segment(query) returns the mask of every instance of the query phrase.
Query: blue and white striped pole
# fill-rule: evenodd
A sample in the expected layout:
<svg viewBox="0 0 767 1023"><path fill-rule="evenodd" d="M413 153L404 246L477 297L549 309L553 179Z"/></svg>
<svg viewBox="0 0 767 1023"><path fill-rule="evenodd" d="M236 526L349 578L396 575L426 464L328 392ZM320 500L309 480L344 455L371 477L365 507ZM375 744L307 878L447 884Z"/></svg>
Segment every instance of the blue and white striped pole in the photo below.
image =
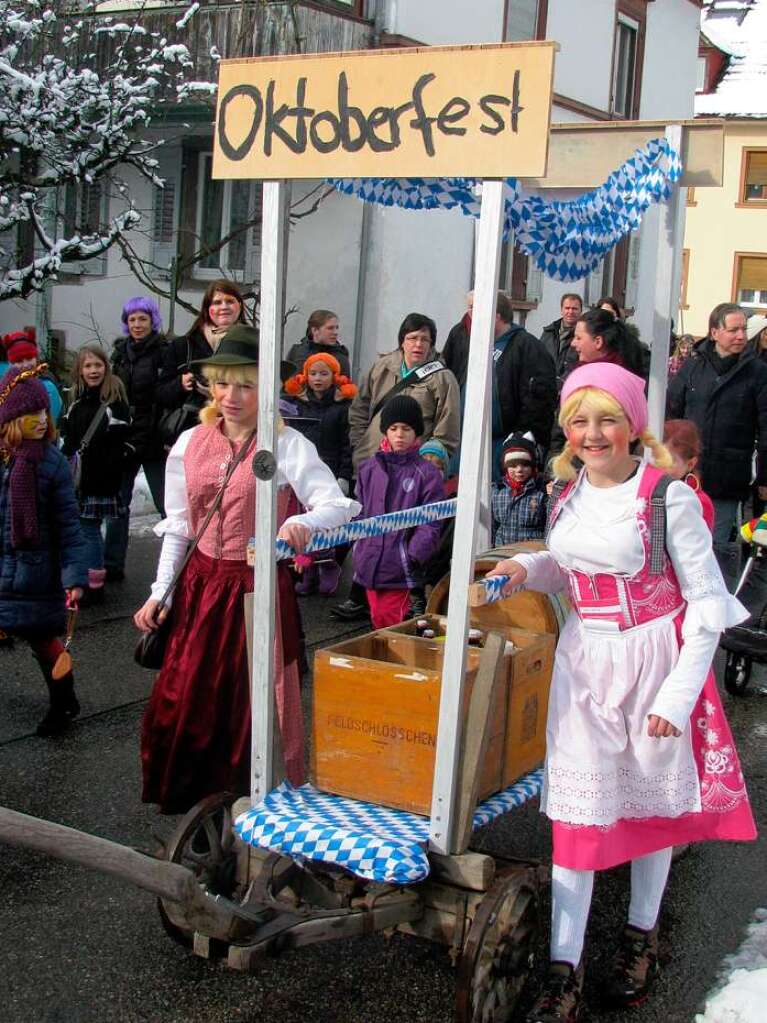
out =
<svg viewBox="0 0 767 1023"><path fill-rule="evenodd" d="M382 535L454 517L456 512L456 498L404 510L354 521L336 528L313 531L305 552L307 554L331 548L361 539ZM283 560L295 557L296 552L286 541L278 539L275 544L277 560ZM250 562L255 543L251 539L248 552Z"/></svg>

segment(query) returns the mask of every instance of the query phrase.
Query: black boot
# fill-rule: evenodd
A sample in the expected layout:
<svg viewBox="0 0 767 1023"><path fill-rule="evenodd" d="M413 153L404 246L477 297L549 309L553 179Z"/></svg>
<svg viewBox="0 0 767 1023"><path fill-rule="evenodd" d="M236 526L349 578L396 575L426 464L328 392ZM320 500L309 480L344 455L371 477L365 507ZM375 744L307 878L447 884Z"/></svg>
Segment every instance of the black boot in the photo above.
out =
<svg viewBox="0 0 767 1023"><path fill-rule="evenodd" d="M605 990L606 999L613 1007L625 1007L638 1005L645 1000L658 974L658 926L648 931L627 925L622 933L611 976L607 982Z"/></svg>
<svg viewBox="0 0 767 1023"><path fill-rule="evenodd" d="M569 963L556 961L551 963L542 988L535 1003L525 1018L527 1023L576 1023L580 1016L582 1005L582 996L584 973L582 964L575 968Z"/></svg>
<svg viewBox="0 0 767 1023"><path fill-rule="evenodd" d="M71 672L61 679L55 680L45 677L49 692L50 705L47 713L39 723L36 730L37 735L41 737L50 737L61 733L80 712L80 706L75 694L73 676Z"/></svg>

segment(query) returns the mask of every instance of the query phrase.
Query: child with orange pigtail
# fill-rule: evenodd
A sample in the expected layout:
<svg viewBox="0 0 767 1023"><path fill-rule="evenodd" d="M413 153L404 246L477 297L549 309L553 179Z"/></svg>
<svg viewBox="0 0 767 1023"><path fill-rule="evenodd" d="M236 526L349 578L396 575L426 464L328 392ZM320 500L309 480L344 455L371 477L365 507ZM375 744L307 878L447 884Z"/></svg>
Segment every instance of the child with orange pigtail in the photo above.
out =
<svg viewBox="0 0 767 1023"><path fill-rule="evenodd" d="M694 490L700 502L704 520L712 532L715 514L712 499L703 491L697 469L702 450L702 444L699 429L692 420L667 420L664 425L664 443L672 457L672 464L668 471L673 478L684 482Z"/></svg>
<svg viewBox="0 0 767 1023"><path fill-rule="evenodd" d="M291 400L281 402L282 417L293 427L313 442L321 459L330 469L347 495L352 474L352 463L349 433L348 413L352 398L357 394L357 387L342 373L338 359L326 352L317 352L306 359L300 372L289 378L284 385L284 390ZM309 595L318 587L320 594L328 596L335 594L339 582L344 551L322 552L305 567L295 591L300 595Z"/></svg>
<svg viewBox="0 0 767 1023"><path fill-rule="evenodd" d="M79 601L88 580L87 556L69 464L53 442L56 431L50 416L48 392L39 377L46 367L41 365L26 370L11 368L0 380L0 629L4 634L26 640L38 661L49 691L49 709L36 728L39 736L52 736L62 731L79 712L72 672L54 680L53 668L63 648L58 636L65 630L65 601Z"/></svg>

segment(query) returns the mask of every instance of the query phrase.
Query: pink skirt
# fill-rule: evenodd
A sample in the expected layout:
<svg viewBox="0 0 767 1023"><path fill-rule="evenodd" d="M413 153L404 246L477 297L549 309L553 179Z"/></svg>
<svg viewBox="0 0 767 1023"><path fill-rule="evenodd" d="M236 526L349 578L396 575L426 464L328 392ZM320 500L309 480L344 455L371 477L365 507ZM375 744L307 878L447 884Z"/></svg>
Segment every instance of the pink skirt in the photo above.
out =
<svg viewBox="0 0 767 1023"><path fill-rule="evenodd" d="M702 810L677 817L655 817L619 820L609 826L573 825L560 821L552 821L553 846L552 863L569 869L590 870L606 869L671 846L710 840L753 841L757 834L738 755L722 705L714 673L711 668L691 716L691 731L693 754L699 778ZM682 619L680 615L675 622L680 643Z"/></svg>

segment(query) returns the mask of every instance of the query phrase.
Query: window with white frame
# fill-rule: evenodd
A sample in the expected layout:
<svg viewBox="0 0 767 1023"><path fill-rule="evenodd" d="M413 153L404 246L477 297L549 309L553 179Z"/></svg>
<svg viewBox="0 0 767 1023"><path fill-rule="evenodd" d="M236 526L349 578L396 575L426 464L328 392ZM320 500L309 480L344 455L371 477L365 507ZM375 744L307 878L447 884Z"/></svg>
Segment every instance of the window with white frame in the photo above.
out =
<svg viewBox="0 0 767 1023"><path fill-rule="evenodd" d="M747 253L740 253L736 255L735 278L735 301L747 308L754 308L762 310L767 308L767 254Z"/></svg>
<svg viewBox="0 0 767 1023"><path fill-rule="evenodd" d="M700 56L697 58L696 79L696 92L705 92L707 83L707 60L705 56Z"/></svg>
<svg viewBox="0 0 767 1023"><path fill-rule="evenodd" d="M214 279L223 273L236 279L256 277L261 238L260 214L261 184L247 180L215 180L211 177L212 165L212 152L199 152L196 233L198 250L212 249L197 262L194 272L196 277Z"/></svg>
<svg viewBox="0 0 767 1023"><path fill-rule="evenodd" d="M533 259L523 253L514 245L513 238L511 237L502 245L499 278L499 286L511 299L513 304L520 307L534 307L542 300L543 280L543 272L538 269Z"/></svg>
<svg viewBox="0 0 767 1023"><path fill-rule="evenodd" d="M630 118L633 112L637 73L637 54L640 23L620 12L617 18L614 49L612 96L612 113L620 117Z"/></svg>

